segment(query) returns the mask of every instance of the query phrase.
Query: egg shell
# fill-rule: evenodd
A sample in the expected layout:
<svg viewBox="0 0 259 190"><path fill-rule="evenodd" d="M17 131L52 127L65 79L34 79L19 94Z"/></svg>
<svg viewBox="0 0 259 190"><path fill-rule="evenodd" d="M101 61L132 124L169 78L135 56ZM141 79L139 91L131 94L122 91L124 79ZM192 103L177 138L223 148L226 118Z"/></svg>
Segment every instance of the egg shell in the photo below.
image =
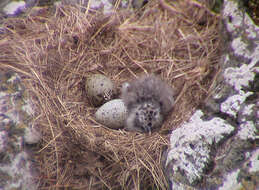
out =
<svg viewBox="0 0 259 190"><path fill-rule="evenodd" d="M93 105L95 106L99 106L104 103L108 101L113 97L114 89L114 85L112 81L107 77L101 74L94 74L87 77L85 85L86 92L88 97Z"/></svg>
<svg viewBox="0 0 259 190"><path fill-rule="evenodd" d="M113 129L117 129L123 127L125 122L126 116L127 111L123 101L121 100L123 99L115 99L108 102L103 105L96 111L95 116L96 120L100 123L108 127Z"/></svg>

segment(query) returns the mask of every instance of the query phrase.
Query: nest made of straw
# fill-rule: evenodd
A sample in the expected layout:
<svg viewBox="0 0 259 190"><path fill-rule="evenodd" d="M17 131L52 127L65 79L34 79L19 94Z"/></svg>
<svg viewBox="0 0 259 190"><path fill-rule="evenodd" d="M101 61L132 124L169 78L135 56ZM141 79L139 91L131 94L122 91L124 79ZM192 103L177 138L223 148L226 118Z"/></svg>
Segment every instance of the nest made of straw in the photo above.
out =
<svg viewBox="0 0 259 190"><path fill-rule="evenodd" d="M168 132L176 128L192 114L195 109L209 94L218 69L219 50L218 25L218 17L212 13L204 6L193 1L183 0L170 3L162 1L151 1L141 12L133 13L126 10L117 12L109 16L95 11L87 10L83 13L72 7L63 7L58 9L54 15L50 16L44 13L23 18L6 20L5 25L7 32L1 36L0 47L2 54L0 58L1 68L9 68L21 73L24 82L35 108L35 116L32 124L42 132L42 141L35 158L40 171L39 180L41 189L163 189L167 189L167 181L162 169L163 153L168 144ZM160 131L149 135L110 129L96 122L93 116L96 109L92 107L85 94L84 83L85 78L91 73L102 73L109 77L118 85L125 81L131 80L146 73L155 73L170 84L176 91L178 95L174 109Z"/></svg>

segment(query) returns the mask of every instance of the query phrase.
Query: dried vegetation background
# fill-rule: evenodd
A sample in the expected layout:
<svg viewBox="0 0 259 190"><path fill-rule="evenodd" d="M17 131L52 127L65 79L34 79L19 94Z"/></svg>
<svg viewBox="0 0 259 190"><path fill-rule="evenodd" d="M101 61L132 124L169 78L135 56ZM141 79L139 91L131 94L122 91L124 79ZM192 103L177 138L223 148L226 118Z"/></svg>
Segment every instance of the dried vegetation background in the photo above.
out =
<svg viewBox="0 0 259 190"><path fill-rule="evenodd" d="M92 10L88 10L83 13L72 7L59 8L54 15L48 16L47 12L33 13L26 18L7 19L5 25L7 33L1 35L0 48L0 69L7 68L20 73L27 88L35 108L34 126L42 133L42 141L38 151L35 156L36 162L40 172L38 178L41 189L168 189L168 184L162 168L163 157L162 153L167 147L169 140L169 133L190 117L193 112L209 95L218 71L219 47L218 28L218 16L209 11L205 6L194 1L181 0L170 3L161 0L149 2L145 9L135 13L124 10L108 16ZM101 125L95 121L93 115L96 110L86 98L84 83L85 77L93 73L102 73L111 78L119 87L124 81L128 81L147 73L155 73L169 83L176 91L176 104L173 111L164 124L161 130L150 135L133 133L122 130L113 130Z"/></svg>

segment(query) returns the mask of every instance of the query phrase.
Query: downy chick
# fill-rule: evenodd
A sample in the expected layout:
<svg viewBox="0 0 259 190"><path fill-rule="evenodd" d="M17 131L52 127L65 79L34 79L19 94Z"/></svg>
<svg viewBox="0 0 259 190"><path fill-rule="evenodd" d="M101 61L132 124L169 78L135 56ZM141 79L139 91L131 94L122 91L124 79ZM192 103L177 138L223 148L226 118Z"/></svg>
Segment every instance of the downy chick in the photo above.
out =
<svg viewBox="0 0 259 190"><path fill-rule="evenodd" d="M127 109L127 117L125 123L125 129L131 131L146 132L150 132L156 129L161 127L164 120L168 114L172 109L174 104L173 93L172 88L156 76L152 75L148 75L140 78L130 83L124 83L122 90L122 98L124 102Z"/></svg>

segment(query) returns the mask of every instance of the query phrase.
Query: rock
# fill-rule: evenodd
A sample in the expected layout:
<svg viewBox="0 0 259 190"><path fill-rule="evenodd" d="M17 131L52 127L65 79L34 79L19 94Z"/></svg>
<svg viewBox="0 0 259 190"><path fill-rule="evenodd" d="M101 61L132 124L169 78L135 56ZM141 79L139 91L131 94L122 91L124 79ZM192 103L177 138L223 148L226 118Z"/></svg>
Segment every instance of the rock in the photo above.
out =
<svg viewBox="0 0 259 190"><path fill-rule="evenodd" d="M222 101L220 108L221 112L228 114L229 116L236 117L239 110L240 110L241 106L244 102L248 96L252 94L252 92L248 92L244 93L245 92L240 92L240 94L236 94L227 98L223 103Z"/></svg>
<svg viewBox="0 0 259 190"><path fill-rule="evenodd" d="M86 79L85 87L86 91L86 93L89 99L94 106L99 106L104 103L112 99L114 92L114 85L112 81L107 77L101 74L93 74Z"/></svg>
<svg viewBox="0 0 259 190"><path fill-rule="evenodd" d="M13 157L12 158L10 163L3 166L0 166L0 189L2 189L2 186L4 190L20 189L24 190L27 189L34 190L38 189L38 185L36 182L36 177L35 173L33 176L32 171L32 167L34 167L31 161L29 161L29 156L26 152L22 151Z"/></svg>
<svg viewBox="0 0 259 190"><path fill-rule="evenodd" d="M26 3L24 1L21 1L17 2L9 2L4 8L3 6L3 10L4 14L9 15L16 15L20 13L21 11L25 9L25 7Z"/></svg>
<svg viewBox="0 0 259 190"><path fill-rule="evenodd" d="M5 131L0 131L0 153L5 152L8 138L8 133Z"/></svg>
<svg viewBox="0 0 259 190"><path fill-rule="evenodd" d="M120 99L115 99L106 103L98 109L95 115L97 121L106 126L113 129L117 129L123 127L125 121L126 115L126 108L122 100Z"/></svg>
<svg viewBox="0 0 259 190"><path fill-rule="evenodd" d="M221 118L216 117L212 119L204 122L201 118L203 115L202 111L198 110L191 118L189 122L184 124L181 128L179 128L172 132L170 142L170 150L169 150L165 168L174 174L174 176L177 176L177 181L184 182L188 184L195 184L202 180L204 171L212 165L213 161L211 155L216 146L233 133L234 127ZM171 165L168 164L171 162Z"/></svg>
<svg viewBox="0 0 259 190"><path fill-rule="evenodd" d="M38 143L41 139L41 135L35 128L31 127L27 127L25 130L24 137L25 143L30 144L34 144Z"/></svg>
<svg viewBox="0 0 259 190"><path fill-rule="evenodd" d="M225 0L223 8L223 33L228 33L222 37L229 37L223 41L226 48L221 63L223 69L218 78L214 93L204 107L203 110L197 110L190 120L171 133L170 147L167 153L167 158L164 165L166 174L171 184L171 189L177 190L188 189L196 190L205 189L218 189L222 190L237 189L259 189L259 166L258 162L259 150L258 146L259 140L259 105L258 96L259 56L259 27L255 25L248 15L240 10L240 2L237 0Z"/></svg>
<svg viewBox="0 0 259 190"><path fill-rule="evenodd" d="M26 99L26 93L20 79L21 79L19 75L12 72L0 70L0 75L0 189L10 190L11 189L28 189L35 190L39 188L35 179L38 178L37 173L32 171L33 168L37 168L33 164L33 157L23 150L30 151L29 147L26 146L23 142L24 129L28 131L27 127L30 126L31 119L30 114L33 114L31 106L29 103L30 101Z"/></svg>
<svg viewBox="0 0 259 190"><path fill-rule="evenodd" d="M110 0L96 0L88 2L90 1L88 0L62 0L62 4L65 5L79 6L83 12L87 9L88 4L89 2L89 8L95 10L103 10L104 15L105 14L108 14L112 12L113 6L113 5Z"/></svg>

